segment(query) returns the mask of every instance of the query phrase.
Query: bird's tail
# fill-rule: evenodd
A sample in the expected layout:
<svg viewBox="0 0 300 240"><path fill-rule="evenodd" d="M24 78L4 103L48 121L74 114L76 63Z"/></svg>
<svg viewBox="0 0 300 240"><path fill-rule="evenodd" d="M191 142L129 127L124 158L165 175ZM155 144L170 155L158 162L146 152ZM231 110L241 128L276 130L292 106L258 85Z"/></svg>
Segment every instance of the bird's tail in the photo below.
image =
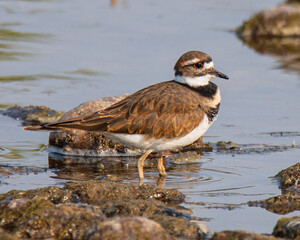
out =
<svg viewBox="0 0 300 240"><path fill-rule="evenodd" d="M47 131L59 129L61 129L64 127L56 126L55 124L51 125L53 124L43 124L41 125L32 126L28 126L22 129L25 129L23 130L34 131Z"/></svg>
<svg viewBox="0 0 300 240"><path fill-rule="evenodd" d="M28 126L22 129L25 129L23 130L34 131L41 131L46 130L48 129L43 126L44 125L39 125L37 126Z"/></svg>

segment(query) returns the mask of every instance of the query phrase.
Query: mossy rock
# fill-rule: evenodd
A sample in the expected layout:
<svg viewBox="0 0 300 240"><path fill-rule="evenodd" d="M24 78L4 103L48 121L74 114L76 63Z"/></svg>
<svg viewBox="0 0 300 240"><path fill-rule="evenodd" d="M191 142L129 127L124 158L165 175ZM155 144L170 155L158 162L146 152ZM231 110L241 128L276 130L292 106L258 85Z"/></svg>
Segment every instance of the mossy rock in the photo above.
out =
<svg viewBox="0 0 300 240"><path fill-rule="evenodd" d="M259 234L239 230L237 231L224 231L215 233L212 237L211 240L279 240L276 237L267 235Z"/></svg>
<svg viewBox="0 0 300 240"><path fill-rule="evenodd" d="M296 217L286 218L280 218L277 223L273 231L273 235L277 237L293 239L300 239L300 216L294 216Z"/></svg>
<svg viewBox="0 0 300 240"><path fill-rule="evenodd" d="M279 214L286 214L291 212L298 211L300 210L300 199L298 196L291 193L286 193L288 194L285 194L270 198L265 200L257 201L249 201L247 205L252 206L260 207L264 208L271 212Z"/></svg>
<svg viewBox="0 0 300 240"><path fill-rule="evenodd" d="M236 30L237 35L243 38L271 37L291 37L300 36L300 4L294 3L296 4L281 4L274 8L266 10L261 11L245 22L239 27Z"/></svg>
<svg viewBox="0 0 300 240"><path fill-rule="evenodd" d="M279 180L281 189L285 190L286 189L292 186L294 186L297 180L300 181L300 161L292 166L279 172L276 176Z"/></svg>
<svg viewBox="0 0 300 240"><path fill-rule="evenodd" d="M21 120L23 125L35 125L57 121L63 114L63 112L54 110L44 106L31 106L33 105L23 107L16 105L14 106L8 108L8 109L1 111L0 112L2 115L11 117L18 120Z"/></svg>

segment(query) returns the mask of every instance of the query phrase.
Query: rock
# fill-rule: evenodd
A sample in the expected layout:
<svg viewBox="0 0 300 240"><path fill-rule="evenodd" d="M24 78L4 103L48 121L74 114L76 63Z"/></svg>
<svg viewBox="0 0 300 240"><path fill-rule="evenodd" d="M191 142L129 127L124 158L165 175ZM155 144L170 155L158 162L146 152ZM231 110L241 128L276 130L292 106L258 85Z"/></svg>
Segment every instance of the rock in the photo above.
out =
<svg viewBox="0 0 300 240"><path fill-rule="evenodd" d="M0 238L7 237L14 239L39 239L43 238L56 239L97 239L101 236L108 236L102 239L112 239L108 237L114 236L118 239L150 239L150 236L154 239L199 239L204 235L206 230L203 226L201 219L191 216L191 211L177 205L184 200L184 195L174 189L161 189L148 185L138 187L133 184L127 184L105 181L88 181L82 182L67 183L63 188L57 187L49 187L23 191L14 190L4 194L0 194Z"/></svg>
<svg viewBox="0 0 300 240"><path fill-rule="evenodd" d="M164 240L173 239L161 226L161 225L154 221L148 219L144 217L127 217L123 218L114 218L110 220L105 221L98 227L97 231L91 235L89 239L93 239L97 240L99 239L108 240L112 239L117 240L145 240L149 239L154 240Z"/></svg>
<svg viewBox="0 0 300 240"><path fill-rule="evenodd" d="M286 193L288 194L281 195L264 200L258 201L249 201L247 205L252 206L261 207L266 209L269 211L279 214L286 214L293 211L300 210L300 197L291 193Z"/></svg>
<svg viewBox="0 0 300 240"><path fill-rule="evenodd" d="M7 116L14 118L18 120L22 120L22 124L27 126L28 125L39 125L39 124L51 122L56 121L63 115L63 112L54 110L44 106L35 106L29 105L31 106L21 107L16 105L9 108L0 112L2 115Z"/></svg>
<svg viewBox="0 0 300 240"><path fill-rule="evenodd" d="M44 209L40 212L35 214L30 218L25 221L19 226L17 230L17 234L20 239L46 239L50 238L61 239L89 239L89 235L97 230L98 225L106 218L101 211L99 207L82 204L73 204L67 205L63 204L59 204L47 209Z"/></svg>
<svg viewBox="0 0 300 240"><path fill-rule="evenodd" d="M276 177L279 179L280 183L280 187L283 191L287 189L287 188L294 187L296 190L298 187L299 184L300 186L300 161L292 166L279 172L275 177Z"/></svg>
<svg viewBox="0 0 300 240"><path fill-rule="evenodd" d="M257 14L247 21L244 22L242 26L238 27L236 30L237 35L242 38L247 38L270 37L291 37L300 36L300 4L294 3L296 4L281 4L274 8L262 11Z"/></svg>
<svg viewBox="0 0 300 240"><path fill-rule="evenodd" d="M272 212L279 214L284 214L298 210L300 210L300 203L299 190L298 186L299 186L298 180L300 180L300 163L296 163L296 164L290 167L279 172L276 176L279 180L281 185L280 187L282 190L283 194L281 195L264 200L256 201L249 201L248 204L250 206L256 206L264 208Z"/></svg>
<svg viewBox="0 0 300 240"><path fill-rule="evenodd" d="M218 232L213 235L211 239L212 240L253 240L274 240L278 239L279 240L279 238L272 236L265 235L242 231L221 231L223 232Z"/></svg>
<svg viewBox="0 0 300 240"><path fill-rule="evenodd" d="M30 200L23 198L24 199L10 200L2 200L0 203L0 210L1 208L0 217L1 221L0 222L0 227L5 230L10 232L14 232L20 225L20 224L34 216L39 214L46 209L49 209L55 206L51 201L40 198L35 198Z"/></svg>
<svg viewBox="0 0 300 240"><path fill-rule="evenodd" d="M165 203L180 203L184 201L185 197L182 193L174 189L161 189L154 187L151 185L135 186L137 184L104 182L95 180L85 182L81 182L67 183L64 188L66 190L71 192L79 197L81 202L92 204L96 204L101 203L102 200L118 200L123 199L127 200L140 199L146 200L147 199L153 199L158 200Z"/></svg>
<svg viewBox="0 0 300 240"><path fill-rule="evenodd" d="M39 199L48 200L54 204L63 203L77 203L79 202L79 198L74 193L67 189L62 188L53 186L53 187L38 188L36 189L24 191L13 190L8 192L4 194L0 194L0 201L4 200L5 201L9 201L17 199Z"/></svg>
<svg viewBox="0 0 300 240"><path fill-rule="evenodd" d="M236 29L236 34L243 42L245 44L259 53L277 57L280 64L277 68L281 68L295 71L300 75L300 38L294 36L300 36L300 1L299 0L295 1L290 1L286 4L282 4L275 8L262 11L257 14L247 21L243 23L243 25ZM291 2L294 2L292 5Z"/></svg>
<svg viewBox="0 0 300 240"><path fill-rule="evenodd" d="M227 141L219 141L216 143L217 151L227 150L231 150L232 151L237 149L240 150L240 146L238 144L231 141L225 142Z"/></svg>
<svg viewBox="0 0 300 240"><path fill-rule="evenodd" d="M277 223L274 229L272 234L277 237L293 239L300 239L300 216L295 216L297 217L285 218L280 218Z"/></svg>

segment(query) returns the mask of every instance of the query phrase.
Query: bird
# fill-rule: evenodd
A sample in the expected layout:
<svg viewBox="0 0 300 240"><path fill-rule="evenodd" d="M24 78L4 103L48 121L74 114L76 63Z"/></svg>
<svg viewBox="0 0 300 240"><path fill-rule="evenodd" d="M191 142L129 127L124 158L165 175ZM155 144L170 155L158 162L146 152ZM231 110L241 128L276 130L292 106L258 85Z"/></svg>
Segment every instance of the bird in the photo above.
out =
<svg viewBox="0 0 300 240"><path fill-rule="evenodd" d="M132 94L104 109L81 117L35 126L30 126L23 128L26 130L68 130L72 129L101 132L105 136L116 142L128 147L133 147L144 151L138 162L139 184L142 185L144 178L143 167L145 159L153 152L157 152L159 154L157 166L160 176L165 177L166 171L163 162L163 152L177 149L191 144L204 135L204 134L216 119L218 114L221 100L220 91L217 85L210 81L212 78L217 77L224 79L230 79L226 75L215 69L211 56L201 51L189 51L180 56L174 67L175 76L173 80L160 82L146 87Z"/></svg>

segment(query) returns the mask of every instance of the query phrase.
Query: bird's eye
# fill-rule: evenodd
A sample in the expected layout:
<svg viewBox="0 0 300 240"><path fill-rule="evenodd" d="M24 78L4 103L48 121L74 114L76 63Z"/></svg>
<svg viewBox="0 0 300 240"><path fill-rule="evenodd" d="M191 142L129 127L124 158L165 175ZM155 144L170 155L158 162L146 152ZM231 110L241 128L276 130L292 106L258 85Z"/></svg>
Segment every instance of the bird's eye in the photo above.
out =
<svg viewBox="0 0 300 240"><path fill-rule="evenodd" d="M199 62L197 63L196 63L192 66L197 69L201 69L203 67L203 63Z"/></svg>

